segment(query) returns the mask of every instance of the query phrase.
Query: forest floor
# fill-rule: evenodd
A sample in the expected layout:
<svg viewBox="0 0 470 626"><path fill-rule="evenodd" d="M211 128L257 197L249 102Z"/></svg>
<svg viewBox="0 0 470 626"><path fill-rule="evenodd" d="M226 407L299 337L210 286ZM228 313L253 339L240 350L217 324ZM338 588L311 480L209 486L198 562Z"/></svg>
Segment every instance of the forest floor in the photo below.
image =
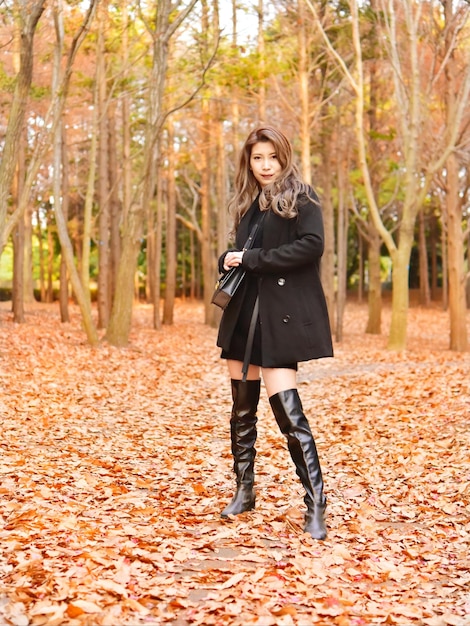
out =
<svg viewBox="0 0 470 626"><path fill-rule="evenodd" d="M344 341L335 344L335 357L299 365L299 389L320 453L329 504L327 510L328 538L318 543L302 532L303 493L264 393L260 402L256 510L224 522L218 514L232 496L234 484L229 438L230 384L215 344L217 330L204 325L201 304L178 302L174 325L154 332L151 307L137 306L129 347L120 350L105 344L94 349L87 345L77 310L72 308L72 322L61 325L57 306L35 305L27 312L25 325L13 324L9 303L0 303L0 411L2 428L0 470L0 625L96 626L188 625L221 626L399 625L470 626L470 353L449 352L448 315L438 307L409 309L408 350L397 354L386 349L390 309L385 307L381 336L364 335L367 307L350 301L346 307Z"/></svg>

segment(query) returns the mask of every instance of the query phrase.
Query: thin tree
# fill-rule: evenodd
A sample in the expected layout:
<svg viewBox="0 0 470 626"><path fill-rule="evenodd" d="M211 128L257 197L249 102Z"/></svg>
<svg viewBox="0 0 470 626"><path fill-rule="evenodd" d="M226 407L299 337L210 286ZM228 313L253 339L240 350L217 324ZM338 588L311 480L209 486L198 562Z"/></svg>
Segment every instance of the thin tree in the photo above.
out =
<svg viewBox="0 0 470 626"><path fill-rule="evenodd" d="M20 32L20 65L16 80L15 88L11 104L0 166L0 255L1 255L12 231L23 212L19 196L16 208L10 216L8 212L8 205L17 163L17 147L23 132L25 115L27 107L33 72L34 48L34 38L39 20L45 9L46 0L39 0L35 2L15 2L13 6L14 19L18 23Z"/></svg>
<svg viewBox="0 0 470 626"><path fill-rule="evenodd" d="M377 13L377 0L370 0L372 18L368 35L369 44L371 48L370 58L368 63L369 85L369 105L367 109L367 116L369 127L369 136L370 168L371 182L377 198L380 191L380 172L383 168L380 157L380 147L377 139L380 135L381 128L378 117L380 93L379 64L381 54L377 30L373 16ZM380 334L382 321L382 294L381 271L381 255L382 239L369 211L364 223L365 237L368 243L367 249L368 271L368 318L366 328L366 333L373 334Z"/></svg>
<svg viewBox="0 0 470 626"><path fill-rule="evenodd" d="M311 156L310 123L310 111L311 103L309 86L310 80L308 35L309 31L304 0L298 0L298 31L299 53L299 90L300 112L300 130L301 160L302 176L306 183L312 184Z"/></svg>
<svg viewBox="0 0 470 626"><path fill-rule="evenodd" d="M393 71L394 87L401 138L401 151L403 155L403 198L397 241L382 220L379 202L373 187L368 158L368 139L364 124L364 70L362 57L359 7L357 0L350 0L351 19L354 54L354 70L350 70L341 56L332 44L320 21L316 8L311 0L306 0L315 16L329 51L343 72L354 92L356 108L355 125L359 161L370 211L377 229L386 245L393 262L393 274L392 317L387 347L394 350L403 350L406 345L407 316L409 305L408 273L416 218L430 187L433 177L442 167L455 147L461 122L470 91L470 63L463 78L454 117L440 146L435 145L435 153L426 166L421 159L421 141L424 134L426 117L423 108L423 94L421 86L418 31L422 20L424 7L409 0L404 0L397 5L393 0L381 2L384 38L387 42L386 52Z"/></svg>
<svg viewBox="0 0 470 626"><path fill-rule="evenodd" d="M129 207L123 218L121 255L117 274L116 291L114 296L111 314L106 334L107 342L117 346L127 345L132 319L134 284L134 277L143 234L144 220L155 193L156 171L158 160L158 139L164 124L166 115L162 105L165 87L170 40L181 25L191 12L198 0L192 0L183 9L181 2L173 3L169 0L160 0L154 7L155 17L151 24L145 20L152 42L152 64L149 83L149 91L142 173L142 177L138 190L138 195Z"/></svg>
<svg viewBox="0 0 470 626"><path fill-rule="evenodd" d="M25 269L25 251L26 231L24 219L19 219L16 227L13 232L13 274L12 297L12 306L13 318L16 323L24 323L25 319L24 301L25 289L24 291ZM12 193L13 204L17 203L23 187L25 174L25 146L26 142L25 133L23 132L20 137L17 147L17 160L16 175L13 182ZM13 63L17 74L20 68L19 47L20 32L18 28L15 28L14 40L15 42L15 48L13 56Z"/></svg>
<svg viewBox="0 0 470 626"><path fill-rule="evenodd" d="M70 191L69 180L69 168L65 126L61 124L61 153L62 179L61 183L62 205L65 221L68 221L69 209L69 195ZM67 265L65 257L61 253L60 268L60 279L59 300L61 319L62 323L70 322L69 303L69 285Z"/></svg>
<svg viewBox="0 0 470 626"><path fill-rule="evenodd" d="M68 172L64 165L66 161L66 150L64 138L65 129L63 124L62 115L58 121L53 140L53 189L54 207L62 203L62 211L66 222L68 211ZM60 85L61 75L61 65L63 56L64 38L64 30L63 9L62 0L55 0L55 6L53 12L53 16L56 35L56 39L54 49L54 53L52 87L53 92L56 92ZM60 300L61 322L69 321L68 304L68 290L67 271L65 255L61 253L60 276Z"/></svg>
<svg viewBox="0 0 470 626"><path fill-rule="evenodd" d="M167 140L167 184L166 188L167 196L166 233L166 244L165 248L166 254L166 280L165 295L163 311L163 324L170 325L173 323L174 315L174 307L176 291L177 257L176 205L175 168L176 164L174 143L175 135L172 121L170 120L168 124Z"/></svg>
<svg viewBox="0 0 470 626"><path fill-rule="evenodd" d="M348 214L347 203L350 196L347 175L349 167L349 159L348 150L340 144L339 147L342 153L337 160L338 199L337 220L337 286L336 309L336 325L335 329L336 339L339 342L343 340L343 327L344 313L346 305L347 291L347 250L348 228Z"/></svg>
<svg viewBox="0 0 470 626"><path fill-rule="evenodd" d="M65 103L74 57L91 23L94 12L95 4L92 2L81 26L74 37L68 56L66 65L62 75L60 68L60 52L63 47L64 30L62 20L62 0L55 0L54 7L54 20L56 35L56 47L59 52L56 56L57 61L54 74L54 81L56 104L53 110L53 120L51 125L55 144L57 148L55 152L55 168L59 171L55 171L54 209L56 224L63 257L65 261L70 280L81 311L83 324L89 343L94 346L98 344L98 335L92 318L91 305L87 293L84 289L75 262L73 249L68 232L62 194L62 150L58 151L62 142L61 123L62 113Z"/></svg>
<svg viewBox="0 0 470 626"><path fill-rule="evenodd" d="M98 324L100 328L106 328L108 323L111 309L110 258L110 199L109 176L109 155L108 114L107 109L108 105L106 59L105 42L108 12L108 0L102 0L99 6L97 19L98 23L97 64L96 74L98 102L98 169L97 185L99 271L98 276L98 310L99 320Z"/></svg>
<svg viewBox="0 0 470 626"><path fill-rule="evenodd" d="M466 235L462 225L463 203L460 194L459 176L460 164L455 150L449 154L445 164L446 176L446 210L448 234L448 251L450 340L450 349L458 351L467 351L468 343L466 316L466 272L464 263L465 255L465 239ZM445 66L445 98L447 127L452 129L459 107L459 64L455 42L457 32L467 22L470 11L469 5L464 5L454 13L453 0L442 0L445 18L445 53L448 57L448 61ZM465 64L470 65L470 56L467 52L465 56ZM464 82L467 77L463 76Z"/></svg>
<svg viewBox="0 0 470 626"><path fill-rule="evenodd" d="M425 207L422 208L418 215L418 240L419 262L419 296L420 304L424 306L429 306L431 299L429 277L429 273L428 252L426 242L426 220Z"/></svg>
<svg viewBox="0 0 470 626"><path fill-rule="evenodd" d="M266 96L265 73L266 60L265 56L264 11L264 0L258 0L257 12L258 16L258 32L257 41L259 61L259 68L260 82L258 90L258 119L260 123L266 123Z"/></svg>

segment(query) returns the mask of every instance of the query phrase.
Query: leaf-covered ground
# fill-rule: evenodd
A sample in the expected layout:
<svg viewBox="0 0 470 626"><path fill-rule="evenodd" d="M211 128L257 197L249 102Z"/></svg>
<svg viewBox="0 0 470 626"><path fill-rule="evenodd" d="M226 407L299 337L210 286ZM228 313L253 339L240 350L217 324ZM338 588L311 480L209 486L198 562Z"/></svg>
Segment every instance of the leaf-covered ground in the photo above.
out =
<svg viewBox="0 0 470 626"><path fill-rule="evenodd" d="M385 624L440 626L470 625L470 464L469 460L470 402L470 355L448 351L448 316L438 308L409 310L409 349L400 355L385 350L390 310L384 311L384 336L365 336L366 306L349 303L346 312L344 342L335 346L336 357L299 366L300 393L320 451L329 502L327 517L329 532L326 542L316 542L302 532L303 493L264 394L260 403L256 510L225 523L218 515L233 493L229 436L230 386L215 342L216 330L204 325L201 305L179 303L174 326L152 331L150 307L137 308L131 343L127 349L87 346L76 310L71 323L59 324L57 307L35 305L27 314L27 324L13 325L8 302L0 306L0 408L2 432L0 466L0 625L132 626L153 625L308 626L314 624L349 626Z"/></svg>

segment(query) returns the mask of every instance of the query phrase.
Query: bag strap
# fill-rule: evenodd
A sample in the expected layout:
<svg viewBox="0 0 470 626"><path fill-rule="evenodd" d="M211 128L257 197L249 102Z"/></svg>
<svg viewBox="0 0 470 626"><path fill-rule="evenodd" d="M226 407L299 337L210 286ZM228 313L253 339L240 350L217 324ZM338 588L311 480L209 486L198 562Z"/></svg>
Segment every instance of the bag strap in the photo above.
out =
<svg viewBox="0 0 470 626"><path fill-rule="evenodd" d="M252 349L254 336L258 317L259 307L259 298L257 295L255 302L251 319L250 324L245 351L243 364L242 369L242 382L246 382L249 365Z"/></svg>
<svg viewBox="0 0 470 626"><path fill-rule="evenodd" d="M266 211L262 212L262 213L260 217L254 225L246 242L243 248L243 251L250 249L252 246L258 229L261 225L264 219L266 212Z"/></svg>
<svg viewBox="0 0 470 626"><path fill-rule="evenodd" d="M246 382L250 359L252 351L254 337L259 311L259 296L257 296L255 301L250 323L246 346L245 348L244 359L242 369L242 382ZM249 237L243 249L244 250L250 249L252 247L255 236L258 229L261 225L264 219L266 212L263 212L258 220L253 227Z"/></svg>

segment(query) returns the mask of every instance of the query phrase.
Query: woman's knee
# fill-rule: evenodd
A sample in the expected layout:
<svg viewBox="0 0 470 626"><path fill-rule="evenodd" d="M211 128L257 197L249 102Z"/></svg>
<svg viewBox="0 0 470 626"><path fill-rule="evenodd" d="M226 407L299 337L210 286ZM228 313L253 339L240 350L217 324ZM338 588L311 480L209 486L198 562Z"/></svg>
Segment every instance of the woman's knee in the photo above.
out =
<svg viewBox="0 0 470 626"><path fill-rule="evenodd" d="M268 397L272 396L283 391L297 388L297 374L296 370L288 368L263 368L262 371L263 378Z"/></svg>
<svg viewBox="0 0 470 626"><path fill-rule="evenodd" d="M227 360L227 364L229 372L231 379L236 380L240 380L243 378L243 374L242 370L243 364L241 361ZM247 374L247 380L258 380L260 377L260 367L255 365L250 365Z"/></svg>

